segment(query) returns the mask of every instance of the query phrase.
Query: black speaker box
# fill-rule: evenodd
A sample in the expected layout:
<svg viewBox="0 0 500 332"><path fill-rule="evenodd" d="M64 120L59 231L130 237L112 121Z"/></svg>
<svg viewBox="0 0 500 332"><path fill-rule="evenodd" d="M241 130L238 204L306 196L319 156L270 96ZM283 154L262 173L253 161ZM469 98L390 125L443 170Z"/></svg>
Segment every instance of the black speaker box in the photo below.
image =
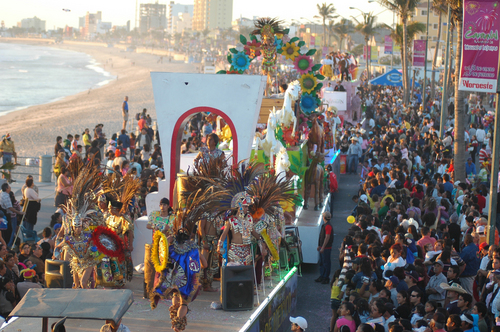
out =
<svg viewBox="0 0 500 332"><path fill-rule="evenodd" d="M45 276L46 284L47 288L72 288L73 280L70 269L69 262L60 260L53 260L47 259L45 262Z"/></svg>
<svg viewBox="0 0 500 332"><path fill-rule="evenodd" d="M230 311L253 310L254 302L254 266L226 266L222 268L221 294L223 310Z"/></svg>

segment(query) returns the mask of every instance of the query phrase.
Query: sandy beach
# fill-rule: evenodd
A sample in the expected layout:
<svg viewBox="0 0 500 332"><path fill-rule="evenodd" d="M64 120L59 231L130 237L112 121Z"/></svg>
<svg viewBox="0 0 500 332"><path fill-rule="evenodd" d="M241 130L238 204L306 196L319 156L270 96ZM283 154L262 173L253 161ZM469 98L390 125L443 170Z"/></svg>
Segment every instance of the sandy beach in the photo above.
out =
<svg viewBox="0 0 500 332"><path fill-rule="evenodd" d="M47 46L86 53L93 57L102 68L118 78L102 87L67 97L59 101L47 104L33 106L22 110L15 111L0 117L0 134L10 133L13 138L19 156L36 157L46 154L52 155L56 137L61 135L64 139L68 133L74 134L83 132L85 128L93 129L97 123L104 123L104 132L108 138L114 133L120 131L122 124L121 105L125 96L129 96L129 113L131 118L145 107L154 120L156 116L150 73L154 71L177 72L197 72L196 65L177 61L158 63L159 56L145 53L124 52L121 48L90 45L81 44L52 44ZM42 45L40 42L28 40L17 40L11 39L7 42ZM0 43L7 41L0 39ZM71 80L71 76L66 79Z"/></svg>

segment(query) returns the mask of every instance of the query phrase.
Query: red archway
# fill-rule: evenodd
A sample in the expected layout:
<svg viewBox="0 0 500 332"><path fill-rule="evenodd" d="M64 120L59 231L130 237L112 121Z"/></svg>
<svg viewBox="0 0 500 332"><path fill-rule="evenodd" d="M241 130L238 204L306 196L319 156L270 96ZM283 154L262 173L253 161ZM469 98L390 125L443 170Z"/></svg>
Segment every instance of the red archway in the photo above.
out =
<svg viewBox="0 0 500 332"><path fill-rule="evenodd" d="M180 150L178 147L182 137L182 132L190 116L196 113L205 112L213 113L222 117L231 129L233 144L233 150L232 155L233 161L233 165L236 165L238 160L238 139L235 127L231 119L223 112L221 110L209 107L196 107L189 110L179 117L174 127L171 141L170 174L170 182L169 195L170 199L173 199L173 193L176 177L179 171L180 165Z"/></svg>

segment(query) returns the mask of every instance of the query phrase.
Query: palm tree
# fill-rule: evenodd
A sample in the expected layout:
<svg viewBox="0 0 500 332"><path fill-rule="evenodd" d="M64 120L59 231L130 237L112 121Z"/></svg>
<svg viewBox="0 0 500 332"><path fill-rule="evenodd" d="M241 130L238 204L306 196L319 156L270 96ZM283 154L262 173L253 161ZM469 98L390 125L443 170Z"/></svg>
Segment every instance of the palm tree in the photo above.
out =
<svg viewBox="0 0 500 332"><path fill-rule="evenodd" d="M405 104L408 104L409 98L409 87L407 53L408 48L407 29L407 25L408 19L414 12L420 0L379 0L380 4L393 11L398 14L403 27L403 32L405 32L403 35L403 51L404 53L402 59L403 78L404 90L404 98L403 100Z"/></svg>
<svg viewBox="0 0 500 332"><path fill-rule="evenodd" d="M339 43L339 49L342 49L344 40L348 40L350 36L350 34L354 32L354 26L350 20L343 18L339 22L331 26L330 30L330 34L334 36L338 37ZM349 48L347 44L346 46L346 50L349 51Z"/></svg>
<svg viewBox="0 0 500 332"><path fill-rule="evenodd" d="M465 143L464 138L465 124L464 103L463 92L459 88L459 80L462 51L462 41L461 37L463 32L463 27L462 23L463 19L463 5L462 0L447 0L446 3L450 5L453 23L457 30L457 40L455 60L455 97L454 104L455 108L454 153L454 177L455 181L465 182L466 178L465 167Z"/></svg>
<svg viewBox="0 0 500 332"><path fill-rule="evenodd" d="M447 9L447 5L445 4L445 0L433 0L432 9L434 13L438 14L438 31L437 38L434 55L432 65L431 91L430 100L434 100L435 90L434 86L435 84L435 78L437 58L440 42L441 35L442 19L442 15Z"/></svg>
<svg viewBox="0 0 500 332"><path fill-rule="evenodd" d="M391 31L390 35L395 44L400 46L401 55L401 61L403 61L403 55L407 57L408 62L410 58L410 53L411 43L419 33L422 33L426 31L426 24L419 22L408 22L407 25L406 32L407 40L408 40L406 52L403 52L403 26L398 24L395 29L387 25L385 27Z"/></svg>
<svg viewBox="0 0 500 332"><path fill-rule="evenodd" d="M201 32L203 36L205 40L206 39L208 35L209 35L211 31L207 28L206 28L202 31Z"/></svg>
<svg viewBox="0 0 500 332"><path fill-rule="evenodd" d="M368 43L371 37L378 33L377 30L383 26L375 23L378 18L372 14L374 13L372 12L369 13L362 13L363 19L362 21L358 21L355 17L352 17L356 22L355 30L363 35L364 37L367 54L368 56ZM368 76L368 80L370 80L370 60L367 56L366 63L367 70Z"/></svg>
<svg viewBox="0 0 500 332"><path fill-rule="evenodd" d="M319 15L315 15L314 18L318 18L322 19L323 31L323 46L328 46L326 45L327 37L327 29L326 22L327 20L331 20L335 18L334 14L336 10L331 2L330 4L323 3L322 5L318 4L317 3L317 7Z"/></svg>

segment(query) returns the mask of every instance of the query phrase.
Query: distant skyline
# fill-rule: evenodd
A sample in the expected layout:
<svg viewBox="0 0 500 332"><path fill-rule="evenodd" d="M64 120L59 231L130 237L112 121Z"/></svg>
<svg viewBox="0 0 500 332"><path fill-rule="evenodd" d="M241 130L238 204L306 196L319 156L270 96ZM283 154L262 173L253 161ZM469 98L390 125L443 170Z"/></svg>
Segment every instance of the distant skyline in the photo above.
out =
<svg viewBox="0 0 500 332"><path fill-rule="evenodd" d="M46 30L65 26L78 27L78 18L84 16L87 11L93 13L102 11L102 21L110 22L114 25L123 26L129 19L131 28L135 27L135 0L89 0L83 1L69 0L50 0L46 1L34 0L10 1L0 12L0 20L4 21L7 28L14 26L24 18L31 18L35 16L46 21ZM306 19L312 21L317 13L316 3L333 3L337 14L349 19L353 16L360 18L360 11L348 7L356 7L366 12L370 11L378 16L378 23L392 24L393 16L391 11L387 10L376 2L370 3L366 0L354 0L342 2L322 0L318 2L303 0L245 0L233 0L233 20L242 16L248 18L268 16L280 18L290 24L292 19L306 23ZM193 4L195 0L182 0L174 3ZM138 1L138 3L155 3L151 1ZM171 0L158 2L168 5ZM71 12L66 12L61 9L69 9ZM335 21L341 20L340 16Z"/></svg>

